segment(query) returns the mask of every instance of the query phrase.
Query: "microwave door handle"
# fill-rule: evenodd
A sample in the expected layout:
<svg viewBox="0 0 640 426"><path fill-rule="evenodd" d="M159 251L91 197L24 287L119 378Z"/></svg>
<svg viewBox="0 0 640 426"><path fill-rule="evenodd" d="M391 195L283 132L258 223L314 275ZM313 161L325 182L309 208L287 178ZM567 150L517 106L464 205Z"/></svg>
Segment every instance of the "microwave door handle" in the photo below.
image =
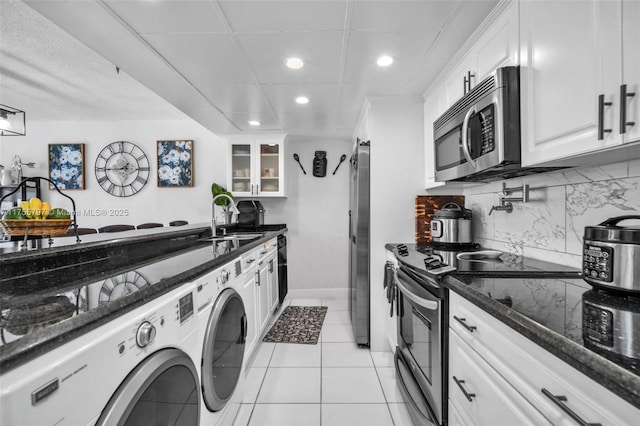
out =
<svg viewBox="0 0 640 426"><path fill-rule="evenodd" d="M397 280L396 283L397 287L401 290L402 295L406 297L415 303L424 308L435 312L438 308L438 302L434 301L427 300L418 296L412 292L408 287L403 284L401 280Z"/></svg>
<svg viewBox="0 0 640 426"><path fill-rule="evenodd" d="M477 112L477 108L474 106L467 111L462 124L462 145L463 153L468 163L475 169L477 168L477 161L472 158L470 151L468 137L468 130L470 117Z"/></svg>

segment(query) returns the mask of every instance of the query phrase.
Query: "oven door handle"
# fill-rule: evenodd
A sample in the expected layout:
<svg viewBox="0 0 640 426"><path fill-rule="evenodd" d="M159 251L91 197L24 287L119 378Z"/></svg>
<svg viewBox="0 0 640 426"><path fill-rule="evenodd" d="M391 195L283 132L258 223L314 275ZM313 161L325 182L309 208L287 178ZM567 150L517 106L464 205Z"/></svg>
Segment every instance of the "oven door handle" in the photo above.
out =
<svg viewBox="0 0 640 426"><path fill-rule="evenodd" d="M413 377L409 367L400 354L398 349L395 350L394 361L396 373L397 383L400 389L401 393L407 404L411 408L413 412L421 418L421 424L425 426L437 426L439 423L427 407L426 414L421 410L411 394L405 382L405 376ZM419 387L415 382L414 387ZM406 371L403 376L402 371ZM428 405L428 402L424 402Z"/></svg>
<svg viewBox="0 0 640 426"><path fill-rule="evenodd" d="M435 311L439 309L439 303L435 301L428 300L421 297L412 292L407 286L402 283L402 280L398 279L396 283L402 294L402 295L406 297L420 306L431 311Z"/></svg>
<svg viewBox="0 0 640 426"><path fill-rule="evenodd" d="M475 169L477 168L477 161L472 158L471 155L469 146L468 133L469 122L471 115L477 112L477 108L473 105L467 112L463 120L462 127L462 147L463 153L468 163Z"/></svg>

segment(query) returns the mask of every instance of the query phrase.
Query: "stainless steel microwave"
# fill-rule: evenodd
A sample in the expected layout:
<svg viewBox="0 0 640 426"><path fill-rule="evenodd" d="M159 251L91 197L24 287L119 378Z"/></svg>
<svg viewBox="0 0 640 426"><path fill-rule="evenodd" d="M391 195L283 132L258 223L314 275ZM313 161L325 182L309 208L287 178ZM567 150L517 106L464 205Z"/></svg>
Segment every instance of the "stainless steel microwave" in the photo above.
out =
<svg viewBox="0 0 640 426"><path fill-rule="evenodd" d="M435 168L435 181L474 181L485 182L558 169L549 167L522 169L521 164L520 94L519 66L510 66L497 69L493 74L482 81L452 106L434 122Z"/></svg>

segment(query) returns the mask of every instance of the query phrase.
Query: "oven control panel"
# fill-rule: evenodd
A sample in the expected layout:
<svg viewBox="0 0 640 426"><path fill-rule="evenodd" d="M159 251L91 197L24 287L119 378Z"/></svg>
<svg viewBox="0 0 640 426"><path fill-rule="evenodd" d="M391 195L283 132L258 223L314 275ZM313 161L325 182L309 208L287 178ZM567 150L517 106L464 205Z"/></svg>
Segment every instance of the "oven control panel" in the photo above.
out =
<svg viewBox="0 0 640 426"><path fill-rule="evenodd" d="M585 243L583 250L583 274L590 279L606 282L613 282L613 248L604 246L599 246L591 244Z"/></svg>

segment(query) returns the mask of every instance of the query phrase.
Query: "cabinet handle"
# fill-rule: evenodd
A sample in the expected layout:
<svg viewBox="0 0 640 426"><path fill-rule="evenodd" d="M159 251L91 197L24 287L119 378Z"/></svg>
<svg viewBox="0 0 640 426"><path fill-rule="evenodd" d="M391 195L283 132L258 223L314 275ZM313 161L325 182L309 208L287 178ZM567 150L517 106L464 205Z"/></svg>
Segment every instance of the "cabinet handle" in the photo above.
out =
<svg viewBox="0 0 640 426"><path fill-rule="evenodd" d="M472 91L471 90L471 78L476 76L474 75L476 74L472 74L471 71L468 71L467 76L468 92Z"/></svg>
<svg viewBox="0 0 640 426"><path fill-rule="evenodd" d="M454 315L453 318L457 321L465 328L470 332L472 332L478 328L475 326L471 326L466 323L466 319L464 318L460 318Z"/></svg>
<svg viewBox="0 0 640 426"><path fill-rule="evenodd" d="M467 91L467 77L465 76L463 76L463 94L466 95Z"/></svg>
<svg viewBox="0 0 640 426"><path fill-rule="evenodd" d="M628 126L630 127L635 125L635 122L627 122L627 98L632 98L635 96L635 92L627 92L627 86L628 85L624 84L620 86L620 133L625 135L626 131L626 127Z"/></svg>
<svg viewBox="0 0 640 426"><path fill-rule="evenodd" d="M605 102L604 98L604 94L598 96L598 140L604 140L604 133L610 133L613 129L604 129L604 110L605 106L611 106L613 102Z"/></svg>
<svg viewBox="0 0 640 426"><path fill-rule="evenodd" d="M568 415L581 426L602 426L601 423L590 423L586 422L577 414L567 406L564 402L568 400L566 396L562 395L554 395L544 387L541 390L543 394L547 397L563 411Z"/></svg>
<svg viewBox="0 0 640 426"><path fill-rule="evenodd" d="M255 275L256 284L259 286L261 285L260 280L260 275L258 270L257 272L256 270Z"/></svg>
<svg viewBox="0 0 640 426"><path fill-rule="evenodd" d="M453 376L453 379L459 387L462 392L466 398L469 402L472 402L472 399L477 396L476 395L475 393L470 393L465 389L463 385L465 382L464 380L460 380Z"/></svg>

